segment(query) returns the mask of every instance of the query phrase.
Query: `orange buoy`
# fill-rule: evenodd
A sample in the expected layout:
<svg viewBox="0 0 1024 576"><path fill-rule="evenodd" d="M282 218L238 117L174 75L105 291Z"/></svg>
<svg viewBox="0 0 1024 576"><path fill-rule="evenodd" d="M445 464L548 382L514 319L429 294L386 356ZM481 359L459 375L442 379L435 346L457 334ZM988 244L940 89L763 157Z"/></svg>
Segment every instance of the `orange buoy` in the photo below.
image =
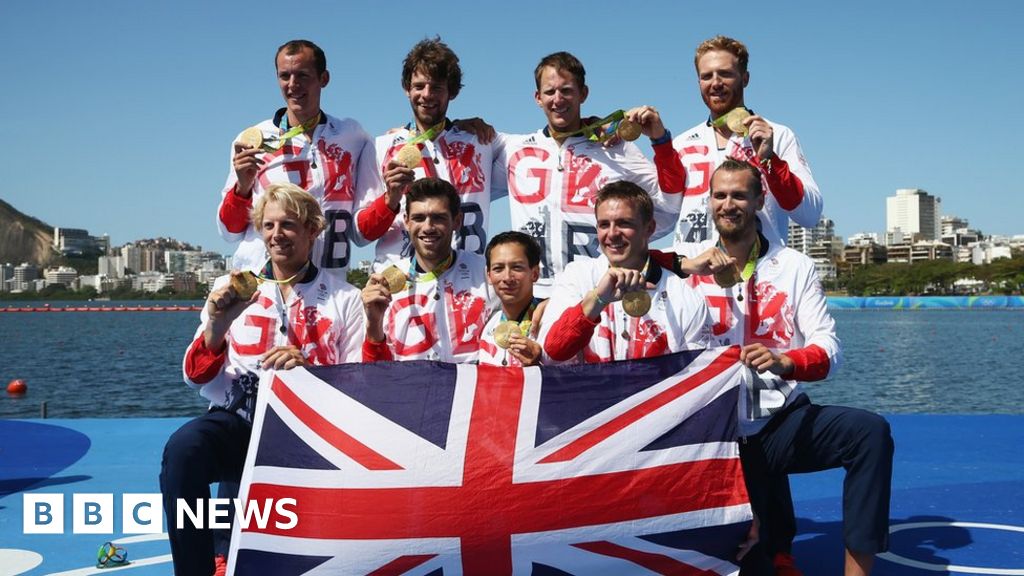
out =
<svg viewBox="0 0 1024 576"><path fill-rule="evenodd" d="M15 379L10 381L6 389L7 393L11 395L15 395L19 396L27 393L27 384L23 380L19 379Z"/></svg>

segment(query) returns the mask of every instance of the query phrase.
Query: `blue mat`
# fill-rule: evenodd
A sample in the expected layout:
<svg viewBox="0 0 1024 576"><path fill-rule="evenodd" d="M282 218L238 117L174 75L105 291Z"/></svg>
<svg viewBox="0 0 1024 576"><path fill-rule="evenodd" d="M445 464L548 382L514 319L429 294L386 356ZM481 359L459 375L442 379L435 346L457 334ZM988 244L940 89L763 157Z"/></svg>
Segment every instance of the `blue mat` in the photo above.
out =
<svg viewBox="0 0 1024 576"><path fill-rule="evenodd" d="M59 574L63 576L125 572L130 576L170 573L169 550L165 535L140 536L71 534L71 493L114 493L116 530L121 530L121 495L127 493L156 493L162 445L184 419L97 419L93 420L0 420L0 574ZM891 551L876 562L875 575L993 574L1024 575L1024 423L1024 416L889 415L896 441L896 463L893 482ZM793 549L799 565L808 576L842 574L841 470L791 477L800 533ZM26 493L64 493L65 534L23 534L23 498ZM109 539L128 549L132 566L115 570L94 568L97 548Z"/></svg>

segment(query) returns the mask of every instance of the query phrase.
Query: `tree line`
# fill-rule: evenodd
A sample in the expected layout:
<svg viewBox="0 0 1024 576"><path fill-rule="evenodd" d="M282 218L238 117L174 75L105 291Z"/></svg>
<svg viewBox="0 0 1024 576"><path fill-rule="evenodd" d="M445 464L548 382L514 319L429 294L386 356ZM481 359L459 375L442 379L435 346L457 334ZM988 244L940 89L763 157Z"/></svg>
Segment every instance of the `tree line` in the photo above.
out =
<svg viewBox="0 0 1024 576"><path fill-rule="evenodd" d="M943 295L966 294L965 289L956 287L956 281L963 279L982 281L981 294L1020 294L1024 289L1024 255L1018 254L1012 258L996 260L989 264L979 265L941 260L931 260L912 264L891 263L858 267L842 272L834 286L826 286L837 291L843 291L852 296L886 296Z"/></svg>

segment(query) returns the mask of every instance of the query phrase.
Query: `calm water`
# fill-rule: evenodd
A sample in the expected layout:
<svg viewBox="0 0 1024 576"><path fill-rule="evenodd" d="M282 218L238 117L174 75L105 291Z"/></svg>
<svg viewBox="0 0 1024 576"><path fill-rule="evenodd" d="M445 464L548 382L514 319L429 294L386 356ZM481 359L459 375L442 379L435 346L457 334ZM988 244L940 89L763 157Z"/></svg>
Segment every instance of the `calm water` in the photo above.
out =
<svg viewBox="0 0 1024 576"><path fill-rule="evenodd" d="M0 417L38 417L40 403L46 400L50 417L192 416L202 412L206 404L181 382L181 360L198 324L198 312L79 313L0 313L0 386L18 377L29 383L29 395L18 400L0 392ZM1003 310L929 311L852 310L835 312L847 361L835 378L807 387L815 402L857 406L883 412L970 413L1024 413L1024 312Z"/></svg>

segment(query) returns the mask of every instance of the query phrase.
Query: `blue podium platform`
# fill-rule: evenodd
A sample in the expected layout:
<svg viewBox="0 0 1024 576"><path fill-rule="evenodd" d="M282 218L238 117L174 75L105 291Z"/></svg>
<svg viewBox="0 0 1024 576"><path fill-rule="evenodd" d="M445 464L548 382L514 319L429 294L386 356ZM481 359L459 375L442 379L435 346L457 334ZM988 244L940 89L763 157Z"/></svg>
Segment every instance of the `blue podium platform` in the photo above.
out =
<svg viewBox="0 0 1024 576"><path fill-rule="evenodd" d="M0 575L74 575L122 573L132 576L170 574L169 550L165 534L124 536L121 531L121 503L123 494L158 492L157 480L163 443L184 419L87 419L83 420L0 420ZM1024 416L889 415L896 441L891 521L891 550L876 562L875 575L921 576L940 574L995 574L1024 576L1024 436ZM792 477L792 486L797 509L799 535L793 550L799 565L808 576L842 574L841 470ZM112 494L115 508L114 534L72 534L70 507L73 493ZM25 534L23 520L25 494L64 494L64 534ZM108 540L127 548L132 564L121 568L95 569L97 548Z"/></svg>

